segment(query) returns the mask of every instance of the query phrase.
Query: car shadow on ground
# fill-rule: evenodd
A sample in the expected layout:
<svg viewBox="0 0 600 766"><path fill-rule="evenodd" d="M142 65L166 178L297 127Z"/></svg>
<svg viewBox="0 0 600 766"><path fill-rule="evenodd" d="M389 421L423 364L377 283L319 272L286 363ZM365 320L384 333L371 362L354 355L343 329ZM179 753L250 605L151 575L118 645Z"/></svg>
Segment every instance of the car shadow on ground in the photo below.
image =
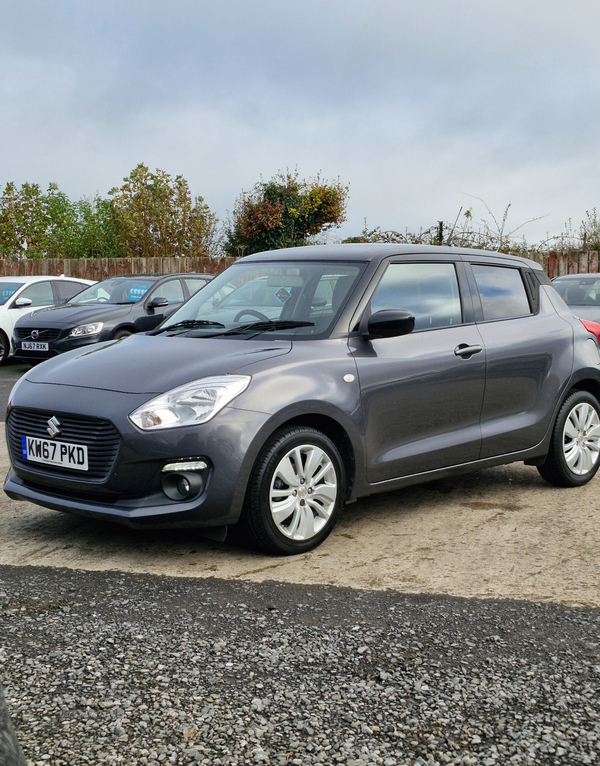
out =
<svg viewBox="0 0 600 766"><path fill-rule="evenodd" d="M345 545L348 539L374 537L404 527L409 531L415 518L435 517L440 524L447 520L450 535L454 516L452 511L458 507L474 511L489 511L495 509L506 512L517 512L523 508L521 497L523 491L562 492L545 483L533 468L517 470L514 465L485 470L368 497L346 505L327 544L328 548ZM19 522L20 532L38 545L64 550L69 559L79 554L87 560L92 559L101 564L132 555L140 565L191 556L234 557L237 561L246 560L250 563L266 555L246 545L242 535L235 527L231 527L225 542L219 542L205 538L201 529L133 529L123 525L102 520L94 520L36 508L37 513L30 514Z"/></svg>

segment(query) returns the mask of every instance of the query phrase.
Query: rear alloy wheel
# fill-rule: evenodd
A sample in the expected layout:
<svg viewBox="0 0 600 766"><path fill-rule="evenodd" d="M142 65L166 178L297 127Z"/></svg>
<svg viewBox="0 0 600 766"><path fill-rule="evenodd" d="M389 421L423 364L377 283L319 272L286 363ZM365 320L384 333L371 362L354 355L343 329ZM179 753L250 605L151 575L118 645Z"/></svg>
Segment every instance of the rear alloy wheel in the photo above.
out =
<svg viewBox="0 0 600 766"><path fill-rule="evenodd" d="M256 464L248 488L243 523L254 542L265 551L280 554L293 554L308 551L320 544L331 533L345 498L345 473L343 463L335 444L326 436L314 428L292 427L279 432L267 443Z"/></svg>
<svg viewBox="0 0 600 766"><path fill-rule="evenodd" d="M578 391L569 396L563 404L558 414L553 431L549 452L543 465L538 467L538 471L545 480L557 486L566 487L582 486L592 479L600 466L600 405L595 397L584 391Z"/></svg>

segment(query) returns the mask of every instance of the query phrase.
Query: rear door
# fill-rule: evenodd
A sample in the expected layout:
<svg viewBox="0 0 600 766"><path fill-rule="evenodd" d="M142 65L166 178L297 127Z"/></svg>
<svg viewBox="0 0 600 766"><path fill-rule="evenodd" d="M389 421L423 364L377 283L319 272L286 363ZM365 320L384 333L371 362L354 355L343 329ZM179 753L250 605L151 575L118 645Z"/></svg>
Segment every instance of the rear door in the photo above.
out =
<svg viewBox="0 0 600 766"><path fill-rule="evenodd" d="M474 309L487 354L487 376L481 419L482 437L481 458L516 452L533 447L542 440L550 423L560 392L571 375L573 355L572 327L558 316L530 269L473 258L469 275L474 292Z"/></svg>
<svg viewBox="0 0 600 766"><path fill-rule="evenodd" d="M485 348L473 318L471 299L463 265L458 259L441 261L434 257L413 262L399 261L384 264L383 272L370 300L371 313L385 309L410 310L416 317L415 329L410 335L366 341L351 337L350 344L357 365L365 424L368 481L374 483L475 460L479 455L481 442L480 419L485 380Z"/></svg>

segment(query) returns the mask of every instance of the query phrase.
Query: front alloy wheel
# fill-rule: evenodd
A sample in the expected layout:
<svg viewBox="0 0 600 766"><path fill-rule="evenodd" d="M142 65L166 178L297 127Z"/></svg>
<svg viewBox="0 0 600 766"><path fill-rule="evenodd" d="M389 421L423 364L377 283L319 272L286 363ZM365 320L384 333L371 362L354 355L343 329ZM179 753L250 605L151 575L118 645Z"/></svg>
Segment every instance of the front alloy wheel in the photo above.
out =
<svg viewBox="0 0 600 766"><path fill-rule="evenodd" d="M293 448L282 458L275 470L270 488L269 504L271 515L279 531L290 540L306 541L318 534L326 525L334 510L338 492L338 485L336 473L332 460L324 450L308 442Z"/></svg>
<svg viewBox="0 0 600 766"><path fill-rule="evenodd" d="M0 330L0 365L4 364L7 359L9 355L10 349L10 343L6 335Z"/></svg>
<svg viewBox="0 0 600 766"><path fill-rule="evenodd" d="M584 391L579 391L574 393L565 400L556 419L549 452L545 462L538 469L543 478L556 485L566 487L582 486L592 479L600 466L600 405L594 396Z"/></svg>
<svg viewBox="0 0 600 766"><path fill-rule="evenodd" d="M262 549L272 553L287 554L305 552L319 545L332 530L345 495L345 475L342 460L334 443L322 433L312 428L294 427L278 432L265 447L258 460L249 484L243 520L252 540Z"/></svg>

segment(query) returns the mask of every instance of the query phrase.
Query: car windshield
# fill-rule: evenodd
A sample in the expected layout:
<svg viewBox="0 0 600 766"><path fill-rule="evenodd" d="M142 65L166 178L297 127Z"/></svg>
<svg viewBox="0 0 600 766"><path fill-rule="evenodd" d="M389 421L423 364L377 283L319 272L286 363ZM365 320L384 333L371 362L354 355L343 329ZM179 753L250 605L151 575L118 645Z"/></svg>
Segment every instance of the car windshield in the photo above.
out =
<svg viewBox="0 0 600 766"><path fill-rule="evenodd" d="M600 277L593 277L575 279L559 279L553 280L553 285L557 290L565 302L570 306L581 306L600 307Z"/></svg>
<svg viewBox="0 0 600 766"><path fill-rule="evenodd" d="M18 282L0 282L0 306L5 305L10 298L24 283Z"/></svg>
<svg viewBox="0 0 600 766"><path fill-rule="evenodd" d="M310 337L327 334L364 265L341 262L246 262L242 260L220 274L161 325L159 332L187 333L200 336L245 335L251 338L254 334L266 332L298 337Z"/></svg>
<svg viewBox="0 0 600 766"><path fill-rule="evenodd" d="M79 293L68 301L68 305L98 303L121 304L135 303L141 300L156 280L143 278L129 278L115 277L100 282Z"/></svg>

